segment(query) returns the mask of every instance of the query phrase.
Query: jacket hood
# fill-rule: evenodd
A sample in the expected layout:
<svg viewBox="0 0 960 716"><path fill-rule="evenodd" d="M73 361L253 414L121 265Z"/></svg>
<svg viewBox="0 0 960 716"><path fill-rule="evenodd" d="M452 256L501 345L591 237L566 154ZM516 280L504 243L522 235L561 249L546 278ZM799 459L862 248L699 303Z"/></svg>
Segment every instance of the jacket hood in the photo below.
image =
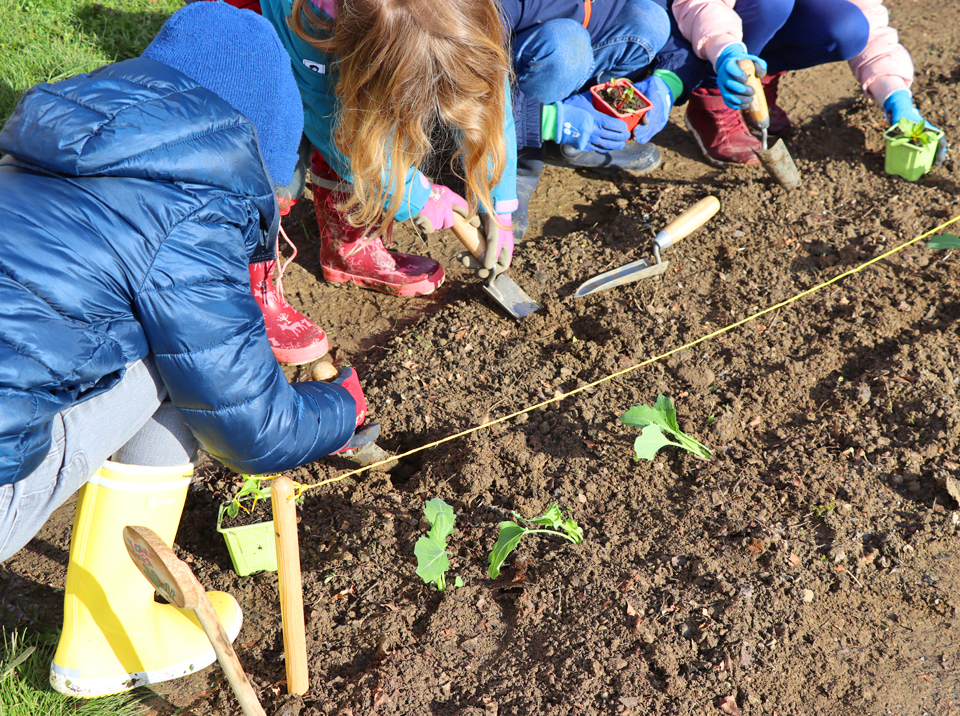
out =
<svg viewBox="0 0 960 716"><path fill-rule="evenodd" d="M218 96L176 70L152 59L134 58L53 84L38 84L24 95L0 134L0 153L8 153L18 160L57 174L74 177L107 176L175 182L188 191L193 184L253 199L260 213L263 230L269 232L278 219L273 187L256 139L256 131L251 122ZM238 171L238 167L258 167L262 171Z"/></svg>

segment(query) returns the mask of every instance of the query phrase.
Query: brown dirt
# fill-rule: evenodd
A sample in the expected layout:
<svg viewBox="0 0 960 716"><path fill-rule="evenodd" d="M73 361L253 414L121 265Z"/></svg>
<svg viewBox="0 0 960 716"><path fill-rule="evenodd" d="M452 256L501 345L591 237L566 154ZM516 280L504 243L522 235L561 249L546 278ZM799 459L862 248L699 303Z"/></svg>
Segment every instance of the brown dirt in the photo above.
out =
<svg viewBox="0 0 960 716"><path fill-rule="evenodd" d="M928 250L919 242L859 272L669 357L511 419L405 457L391 474L373 472L307 492L299 523L312 689L301 699L286 698L276 574L237 578L215 527L216 504L239 485L232 476L208 463L189 499L177 543L204 585L234 593L246 613L237 651L269 713L302 714L953 714L960 713L958 507L944 485L960 471L960 369L957 365L960 265L955 254ZM285 278L287 298L329 331L337 360L358 366L386 448L403 452L526 408L682 346L832 279L958 215L959 166L955 157L914 185L884 174L880 112L862 96L845 65L793 73L784 83L784 105L801 129L788 143L804 179L799 190L787 194L758 167L711 168L702 162L678 111L659 140L665 164L650 177L605 179L549 167L532 205L532 230L517 253L512 276L543 308L518 324L494 309L473 278L455 267L452 236L431 236L427 249L451 268L439 295L415 302L318 282L315 221L307 201L285 222L302 251ZM959 7L890 0L892 20L917 61L917 101L924 114L954 139L960 136ZM34 628L57 629L71 514L67 507L5 568L0 605L9 619ZM648 254L654 232L708 193L720 198L722 210L705 228L668 250L671 267L660 277L578 301L570 295L582 279ZM633 404L652 404L660 392L674 398L683 429L715 448L710 462L667 448L651 463L632 460L633 430L616 419ZM486 557L509 510L536 517L555 500L580 522L588 537L579 547L551 538L526 538L498 580L486 577ZM452 570L466 584L440 595L415 575L414 543L424 531L423 503L439 496L457 509L457 529L450 538ZM218 667L155 688L149 702L156 714L228 714L238 710ZM343 465L329 459L291 474L303 484L334 476ZM399 245L423 251L409 232ZM290 379L305 379L310 367L289 370Z"/></svg>

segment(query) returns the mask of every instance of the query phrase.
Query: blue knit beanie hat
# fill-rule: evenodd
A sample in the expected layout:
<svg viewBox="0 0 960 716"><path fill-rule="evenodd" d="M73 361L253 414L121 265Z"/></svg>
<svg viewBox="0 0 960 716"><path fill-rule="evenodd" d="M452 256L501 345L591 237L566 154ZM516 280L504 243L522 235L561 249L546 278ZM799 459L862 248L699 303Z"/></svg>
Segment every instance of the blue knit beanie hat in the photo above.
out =
<svg viewBox="0 0 960 716"><path fill-rule="evenodd" d="M180 9L169 18L142 55L176 69L217 95L250 120L256 129L261 151L274 186L285 186L291 182L297 160L304 119L301 99L292 71L290 58L269 21L250 10L240 10L221 2L195 2Z"/></svg>

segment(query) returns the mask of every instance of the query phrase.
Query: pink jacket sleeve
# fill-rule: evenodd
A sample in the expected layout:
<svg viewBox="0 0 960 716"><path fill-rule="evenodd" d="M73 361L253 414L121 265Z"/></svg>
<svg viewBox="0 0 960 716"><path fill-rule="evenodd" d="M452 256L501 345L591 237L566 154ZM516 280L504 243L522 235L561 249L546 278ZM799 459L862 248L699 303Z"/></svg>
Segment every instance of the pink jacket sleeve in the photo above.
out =
<svg viewBox="0 0 960 716"><path fill-rule="evenodd" d="M870 33L866 47L860 54L850 60L849 64L865 93L881 105L892 92L903 89L910 89L914 75L914 66L910 54L899 42L897 31L889 25L889 14L882 0L851 0L866 16L870 25Z"/></svg>
<svg viewBox="0 0 960 716"><path fill-rule="evenodd" d="M889 26L889 14L882 0L851 0L864 14L869 21L870 31L868 42L863 51L849 62L855 76L865 92L880 104L894 91L910 88L915 70L909 52L899 43L897 30ZM697 56L715 64L718 55L729 43L742 42L742 23L735 11L736 0L675 0L672 10L682 34L690 42Z"/></svg>

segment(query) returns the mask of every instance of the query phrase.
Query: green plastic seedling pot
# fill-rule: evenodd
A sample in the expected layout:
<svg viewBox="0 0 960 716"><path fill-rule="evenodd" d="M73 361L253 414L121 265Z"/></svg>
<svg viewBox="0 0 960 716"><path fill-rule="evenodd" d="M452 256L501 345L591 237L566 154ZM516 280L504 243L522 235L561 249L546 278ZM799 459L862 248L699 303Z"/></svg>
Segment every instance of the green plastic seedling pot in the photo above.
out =
<svg viewBox="0 0 960 716"><path fill-rule="evenodd" d="M634 87L636 97L642 106L638 109L627 113L622 112L610 104L601 96L600 92L607 87L634 85L627 79L621 78L591 87L590 91L593 104L597 110L620 119L627 124L628 131L632 132L642 118L653 106L651 101Z"/></svg>
<svg viewBox="0 0 960 716"><path fill-rule="evenodd" d="M234 569L240 577L263 571L277 571L276 539L273 520L235 527L222 528L222 522L230 502L220 504L217 523L217 531L223 534ZM269 488L264 488L264 493L269 497Z"/></svg>
<svg viewBox="0 0 960 716"><path fill-rule="evenodd" d="M936 155L939 141L944 133L938 129L927 129L936 135L936 139L925 146L918 146L909 142L895 141L903 137L899 133L892 135L897 127L892 127L884 133L885 145L885 172L889 174L899 176L909 181L916 181L930 170Z"/></svg>

